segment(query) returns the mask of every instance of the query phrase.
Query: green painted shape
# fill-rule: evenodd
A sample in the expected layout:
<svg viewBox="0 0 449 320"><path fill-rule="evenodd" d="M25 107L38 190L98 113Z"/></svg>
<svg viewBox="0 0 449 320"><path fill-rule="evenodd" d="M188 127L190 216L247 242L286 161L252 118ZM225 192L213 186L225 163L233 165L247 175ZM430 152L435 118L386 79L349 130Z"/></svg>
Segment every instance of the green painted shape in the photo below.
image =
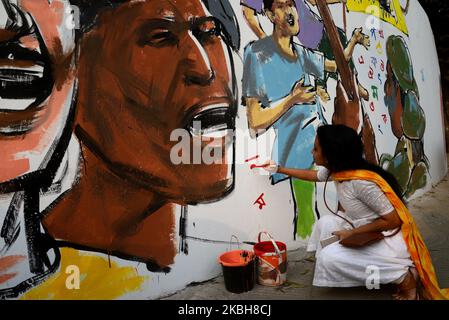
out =
<svg viewBox="0 0 449 320"><path fill-rule="evenodd" d="M398 141L396 149L396 154L393 158L390 154L383 154L380 159L380 166L395 176L402 190L403 196L407 199L411 197L416 191L425 187L430 180L429 171L428 167L424 161L419 162L412 168L410 168L411 165L408 159L405 147L405 138Z"/></svg>
<svg viewBox="0 0 449 320"><path fill-rule="evenodd" d="M293 195L294 195L296 203L298 216L296 224L297 229L296 233L303 239L304 239L312 233L313 226L315 222L314 205L314 201L315 183L292 178Z"/></svg>
<svg viewBox="0 0 449 320"><path fill-rule="evenodd" d="M384 158L386 163L387 163L386 168L385 167L384 161L381 161L383 167L394 176L395 176L402 191L403 195L407 189L408 184L410 176L410 165L408 160L406 150L401 150L393 157L384 155L382 158ZM390 160L386 160L389 158Z"/></svg>
<svg viewBox="0 0 449 320"><path fill-rule="evenodd" d="M419 103L418 98L413 91L408 91L405 97L403 114L401 118L402 127L404 132L404 135L410 139L414 140L418 140L423 138L425 129L425 116L424 112Z"/></svg>
<svg viewBox="0 0 449 320"><path fill-rule="evenodd" d="M329 60L335 60L335 58L330 42L329 38L327 33L325 32L318 46L317 50L322 53L323 53L325 58ZM337 72L333 73L329 73L325 71L325 75L324 79L316 79L317 84L326 88L327 87L326 83L329 76L330 77L336 80L339 78ZM344 48L348 45L348 40L345 32L343 29L337 28L340 40ZM355 67L352 57L348 63L351 70L354 71Z"/></svg>
<svg viewBox="0 0 449 320"><path fill-rule="evenodd" d="M400 36L393 35L388 38L386 46L387 57L390 64L392 68L393 72L401 87L405 91L409 90L413 90L419 96L416 82L414 78L411 57L407 46L403 38Z"/></svg>
<svg viewBox="0 0 449 320"><path fill-rule="evenodd" d="M428 181L428 170L424 162L420 162L414 167L411 178L409 183L407 192L405 196L408 198L412 195L413 195L415 191L425 187Z"/></svg>

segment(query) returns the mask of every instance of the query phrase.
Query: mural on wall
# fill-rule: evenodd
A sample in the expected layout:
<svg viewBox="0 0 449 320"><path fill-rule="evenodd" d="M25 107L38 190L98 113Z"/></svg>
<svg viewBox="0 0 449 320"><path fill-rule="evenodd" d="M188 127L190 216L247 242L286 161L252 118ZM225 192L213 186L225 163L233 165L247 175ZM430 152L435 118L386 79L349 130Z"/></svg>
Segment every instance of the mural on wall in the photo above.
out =
<svg viewBox="0 0 449 320"><path fill-rule="evenodd" d="M426 125L424 112L420 105L419 98L419 91L414 76L412 61L406 44L404 40L401 36L392 35L388 38L386 46L387 60L386 71L387 69L387 78L384 85L384 90L385 94L384 99L390 115L391 123L391 128L395 137L398 139L394 155L387 154L383 154L380 160L380 164L397 178L405 198L409 198L417 190L425 187L430 179L429 174L429 163L427 158L424 153L423 137Z"/></svg>
<svg viewBox="0 0 449 320"><path fill-rule="evenodd" d="M265 156L260 152L243 155L237 147L247 134L251 143L261 142L275 128L276 135L267 155L286 167L309 168L314 166L311 153L317 127L322 123L342 123L357 129L364 142L366 157L396 175L407 199L430 185L433 154L425 150L424 137L432 128L425 121L432 109L424 103L423 81L415 77L417 64L409 47L411 30L404 21L419 3L406 0L258 0L142 0L0 0L0 276L0 298L43 299L105 299L158 297L183 287L194 279L200 281L218 274L216 258L237 232L247 238L242 242L250 245L260 231L277 229L291 250L305 244L315 222L323 214L320 186L281 175L257 176L253 171ZM213 153L213 162L203 161ZM285 198L275 199L281 193L288 193Z"/></svg>
<svg viewBox="0 0 449 320"><path fill-rule="evenodd" d="M244 61L243 86L242 90L248 110L249 127L253 130L266 129L271 126L275 127L277 137L273 159L281 166L300 169L308 169L313 166L312 149L317 126L321 123L327 123L322 114L320 99L326 101L331 100L326 90L328 76L337 79L337 65L334 54L338 47L338 40L345 46L344 51L339 54L350 66L350 71L355 72L352 55L357 44L363 45L367 50L370 45L369 37L362 32L362 28L356 28L348 42L343 29L335 29L333 40L323 22L311 11L309 6L302 0L296 2L289 0L261 1L241 1L244 13L251 9L256 13L264 12L273 24L273 35L267 36L261 32L262 39L250 44L246 47ZM273 184L289 179L295 202L294 223L295 227L294 236L299 235L304 238L310 235L315 219L313 200L315 192L314 183L303 181L277 173L270 176ZM375 163L374 138L369 119L362 110L359 96L365 100L369 100L369 92L356 80L358 94L352 105L342 101L342 90L337 97L332 123L347 125L361 132L364 138L372 138L365 145L370 159ZM256 29L257 23L254 15L245 14L252 29ZM293 37L297 35L300 41L307 44L302 46L293 42ZM328 26L333 25L332 17L328 15ZM348 70L347 81L353 81ZM327 0L329 5L340 1ZM315 85L310 81L311 74L315 79ZM315 0L308 3L315 5ZM309 29L309 23L314 26ZM363 114L363 120L358 119ZM307 32L313 29L314 33Z"/></svg>
<svg viewBox="0 0 449 320"><path fill-rule="evenodd" d="M0 4L1 64L2 85L0 113L0 160L1 164L0 177L0 193L8 195L2 202L1 220L0 279L0 297L13 297L39 283L58 268L60 257L59 251L48 236L40 232L39 197L51 197L67 187L68 169L68 154L66 150L70 137L70 128L73 117L75 94L76 89L74 35L64 28L58 29L59 21L64 19L66 3L58 1L51 5L46 1L12 1L2 0Z"/></svg>
<svg viewBox="0 0 449 320"><path fill-rule="evenodd" d="M80 144L82 161L78 180L70 190L43 213L43 225L52 237L78 246L145 262L150 270L167 272L175 257L173 203L184 205L219 199L232 190L234 184L233 163L226 160L233 151L233 145L225 146L222 138L222 164L198 165L193 162L174 164L170 158L175 142L171 141L171 133L178 128L190 130L192 150L195 143L206 144L206 137L218 131L233 130L236 107L235 83L229 61L231 57L228 50L224 51L219 19L212 16L206 16L201 2L196 0L176 3L149 1L137 3L119 1L106 11L99 13L98 22L81 38L78 71L79 85L74 132ZM195 131L194 121L202 122L201 132ZM87 224L94 228L95 234L83 226ZM224 37L230 49L232 39ZM227 17L224 8L220 18ZM127 22L130 28L122 28ZM231 30L225 34L235 34Z"/></svg>
<svg viewBox="0 0 449 320"><path fill-rule="evenodd" d="M5 243L2 253L5 269L20 260L29 263L31 278L12 286L14 273L2 275L2 283L7 282L11 288L1 292L3 296L15 296L42 280L58 266L60 258L58 247L72 247L88 251L101 252L146 264L149 271L169 272L176 256L173 204L187 205L220 199L233 189L234 181L233 144L219 138L223 152L221 164L197 165L191 163L176 165L170 160L170 151L175 143L170 140L171 131L183 127L191 133L191 144L206 145L207 137L219 131L233 130L236 110L236 88L231 51L238 47L239 37L232 9L216 1L185 1L174 4L169 1L147 1L138 3L127 1L18 1L2 0L2 8L6 14L2 35L4 49L2 98L9 109L2 108L2 149L7 151L1 186L2 193L15 192L5 217L1 233ZM77 174L69 191L56 190L54 179L58 170L68 173L64 159L70 140L77 140L80 152L75 166ZM66 34L57 33L63 28L70 3L81 9L81 29L76 35L66 27ZM22 255L10 255L19 237L24 237L28 260ZM47 192L59 193L50 206L42 207L41 194ZM39 168L30 168L31 156L41 151ZM201 133L194 131L194 121L202 121ZM80 53L77 57L76 85L74 69L75 50ZM24 231L19 220L21 207L24 215ZM19 150L24 153L19 162L15 157ZM53 122L65 124L58 128Z"/></svg>

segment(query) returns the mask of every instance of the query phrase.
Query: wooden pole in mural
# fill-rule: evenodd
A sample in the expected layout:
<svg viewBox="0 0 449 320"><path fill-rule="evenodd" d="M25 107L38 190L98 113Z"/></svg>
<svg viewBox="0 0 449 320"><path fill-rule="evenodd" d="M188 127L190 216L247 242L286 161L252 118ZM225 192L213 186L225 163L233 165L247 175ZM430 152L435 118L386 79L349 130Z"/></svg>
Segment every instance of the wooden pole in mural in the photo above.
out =
<svg viewBox="0 0 449 320"><path fill-rule="evenodd" d="M343 16L343 21L344 29L345 35L347 31L347 27L346 10L346 0L342 0L342 4Z"/></svg>
<svg viewBox="0 0 449 320"><path fill-rule="evenodd" d="M335 57L335 59L342 84L350 100L352 100L354 96L355 89L353 83L352 77L352 73L348 64L345 58L344 51L342 44L339 37L338 32L327 4L325 0L316 0L317 7L323 21L326 31L328 35L331 47Z"/></svg>

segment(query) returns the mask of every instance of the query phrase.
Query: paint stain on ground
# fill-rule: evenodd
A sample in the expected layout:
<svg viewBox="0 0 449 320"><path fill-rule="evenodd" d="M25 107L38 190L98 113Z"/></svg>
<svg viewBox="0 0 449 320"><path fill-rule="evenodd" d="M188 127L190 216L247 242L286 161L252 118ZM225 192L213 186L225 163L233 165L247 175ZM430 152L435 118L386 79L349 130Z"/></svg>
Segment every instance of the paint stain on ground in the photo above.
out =
<svg viewBox="0 0 449 320"><path fill-rule="evenodd" d="M28 300L42 299L71 300L105 300L116 299L128 293L139 291L145 281L150 278L147 276L139 276L135 267L131 266L123 267L119 266L116 262L111 262L110 267L108 260L102 257L73 249L63 248L61 251L61 266L59 271L42 284L32 289L21 297L21 299ZM73 265L78 267L80 278L80 289L68 289L65 282L73 275L65 273L66 268Z"/></svg>

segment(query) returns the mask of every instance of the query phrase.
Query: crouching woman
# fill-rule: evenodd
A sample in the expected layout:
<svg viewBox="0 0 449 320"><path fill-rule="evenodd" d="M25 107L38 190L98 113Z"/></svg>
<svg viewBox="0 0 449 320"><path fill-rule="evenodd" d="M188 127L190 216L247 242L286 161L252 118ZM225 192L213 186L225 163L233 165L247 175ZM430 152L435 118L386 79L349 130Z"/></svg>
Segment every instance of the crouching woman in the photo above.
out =
<svg viewBox="0 0 449 320"><path fill-rule="evenodd" d="M316 251L316 264L313 285L328 287L346 287L365 286L368 276L367 271L370 266L376 266L379 271L379 284L396 284L397 292L392 296L396 299L405 300L419 299L421 297L436 299L449 299L449 290L439 288L429 253L409 212L401 200L398 185L394 177L379 167L368 163L363 157L363 143L354 129L341 125L325 125L318 128L314 146L312 153L315 163L322 169L316 170L306 170L283 168L271 161L262 166L268 171L281 173L300 179L312 181L322 181L333 180L335 184L339 203L339 211L334 215L323 216L315 225L309 241L308 251ZM380 239L359 247L348 247L349 240L369 233L380 233ZM335 235L337 241L327 245L325 239Z"/></svg>

